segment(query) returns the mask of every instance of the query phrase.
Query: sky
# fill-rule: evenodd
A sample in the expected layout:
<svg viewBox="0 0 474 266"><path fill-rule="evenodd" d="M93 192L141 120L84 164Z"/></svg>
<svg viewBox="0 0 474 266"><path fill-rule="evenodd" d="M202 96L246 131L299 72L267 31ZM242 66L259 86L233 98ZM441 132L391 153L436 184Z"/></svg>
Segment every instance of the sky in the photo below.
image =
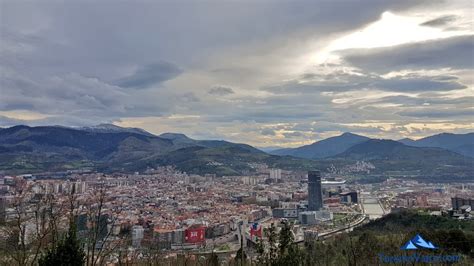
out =
<svg viewBox="0 0 474 266"><path fill-rule="evenodd" d="M472 1L328 1L184 1L18 1L0 0L0 128L20 124L37 125L89 126L106 123L127 127L140 127L153 133L178 132L197 139L222 139L250 144L259 147L296 147L346 132L351 132L375 138L418 138L443 132L464 133L474 131L474 5Z"/></svg>

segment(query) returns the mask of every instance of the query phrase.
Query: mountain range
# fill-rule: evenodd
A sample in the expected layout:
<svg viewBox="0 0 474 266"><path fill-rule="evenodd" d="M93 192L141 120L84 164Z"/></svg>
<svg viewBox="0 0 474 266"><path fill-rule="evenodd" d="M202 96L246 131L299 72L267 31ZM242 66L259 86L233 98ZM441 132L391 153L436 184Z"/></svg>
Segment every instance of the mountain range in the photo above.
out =
<svg viewBox="0 0 474 266"><path fill-rule="evenodd" d="M21 125L0 130L0 171L7 173L20 173L67 170L80 168L84 169L96 169L104 171L141 171L163 165L174 165L185 172L202 174L207 173L215 173L219 175L238 175L252 171L252 163L264 163L271 166L294 169L299 167L312 168L313 161L296 158L286 159L282 157L268 154L249 145L229 142L221 140L194 140L182 134L168 133L157 136L140 129L118 127L113 125L101 125L97 127L71 128L56 126L50 126L30 127Z"/></svg>
<svg viewBox="0 0 474 266"><path fill-rule="evenodd" d="M325 158L337 155L345 151L353 146L370 140L370 138L350 133L345 133L339 136L332 137L315 142L311 144L295 148L275 149L269 152L269 153L277 155L288 155L302 158L313 159L318 159ZM445 133L439 134L423 138L418 140L414 140L407 138L396 141L408 146L421 147L441 148L474 158L474 133L461 134Z"/></svg>
<svg viewBox="0 0 474 266"><path fill-rule="evenodd" d="M200 174L213 173L219 175L240 175L254 172L258 164L265 164L271 167L293 170L321 169L325 171L331 167L354 169L349 167L361 161L369 162L374 166L370 174L432 178L433 176L454 179L473 179L473 163L472 150L474 133L464 134L441 134L414 141L406 139L398 141L374 139L350 133L346 133L297 148L273 150L270 154L246 144L234 143L221 140L196 140L179 133L165 133L158 136L138 128L126 128L104 124L94 127L70 128L58 126L27 127L23 125L0 129L0 173L26 173L46 171L56 171L74 169L91 169L111 172L116 171L133 172L164 165L175 165L178 169L191 173Z"/></svg>

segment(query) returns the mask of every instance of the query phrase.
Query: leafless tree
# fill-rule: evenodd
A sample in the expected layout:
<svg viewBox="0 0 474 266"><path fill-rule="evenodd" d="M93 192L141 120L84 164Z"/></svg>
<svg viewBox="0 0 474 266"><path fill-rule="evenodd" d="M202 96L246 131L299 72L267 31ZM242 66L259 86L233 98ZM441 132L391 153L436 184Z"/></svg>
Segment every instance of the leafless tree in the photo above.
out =
<svg viewBox="0 0 474 266"><path fill-rule="evenodd" d="M122 210L122 205L118 202L114 202L114 206L112 210L105 207L109 199L108 198L105 187L100 187L91 191L91 197L88 199L90 204L86 203L82 206L87 215L87 219L89 223L86 239L86 265L90 266L103 265L106 263L106 258L112 255L112 253L117 253L122 248L126 247L127 243L125 237L112 239L112 234L116 226L118 226L118 216Z"/></svg>
<svg viewBox="0 0 474 266"><path fill-rule="evenodd" d="M12 204L14 212L11 219L4 226L0 227L1 233L4 239L0 249L3 254L2 259L6 264L15 265L35 265L37 262L42 251L50 244L56 242L60 232L59 225L64 213L64 203L60 202L51 194L44 194L39 196L39 198L32 200L34 194L31 192L30 187L25 187L16 192Z"/></svg>

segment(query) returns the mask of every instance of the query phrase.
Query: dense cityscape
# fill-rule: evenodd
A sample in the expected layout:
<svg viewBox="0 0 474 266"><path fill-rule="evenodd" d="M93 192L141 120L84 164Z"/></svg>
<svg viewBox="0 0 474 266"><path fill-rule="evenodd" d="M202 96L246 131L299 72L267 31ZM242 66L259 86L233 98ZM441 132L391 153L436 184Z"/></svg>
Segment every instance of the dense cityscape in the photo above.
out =
<svg viewBox="0 0 474 266"><path fill-rule="evenodd" d="M0 266L289 266L474 265L474 0L338 0L229 0L75 0L0 0Z"/></svg>
<svg viewBox="0 0 474 266"><path fill-rule="evenodd" d="M87 171L41 175L2 176L0 180L0 212L2 225L10 224L21 216L23 232L18 236L27 244L33 243L38 230L35 215L48 209L65 207L73 194L76 204L75 217L79 236L85 237L96 226L100 227L97 241L102 249L110 248L112 252L102 258L107 263L118 263L119 252L127 251L129 258L146 254L145 250L153 249L172 257L181 254L203 254L215 252L221 262L230 263L241 248L253 255L256 241L271 224L279 224L283 221L292 221L295 243L324 239L355 228L392 212L399 212L404 209L416 209L429 215L450 217L450 219L472 219L471 210L474 198L474 183L421 183L416 181L390 178L381 183L363 184L348 182L347 177L326 175L322 179L320 171L300 172L269 168L265 165L259 165L256 175L242 176L188 175L170 166L151 169L145 173L123 174L118 173L108 174ZM58 215L58 227L67 228L67 217ZM2 232L2 242L7 243L12 236ZM52 197L55 205L48 205L47 200Z"/></svg>

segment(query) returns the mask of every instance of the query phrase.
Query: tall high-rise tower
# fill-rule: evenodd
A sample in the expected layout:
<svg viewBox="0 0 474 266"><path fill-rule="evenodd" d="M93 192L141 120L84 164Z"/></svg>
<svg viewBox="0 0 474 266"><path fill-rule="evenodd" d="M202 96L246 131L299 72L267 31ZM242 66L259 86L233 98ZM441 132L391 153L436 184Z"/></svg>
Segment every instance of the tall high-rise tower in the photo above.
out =
<svg viewBox="0 0 474 266"><path fill-rule="evenodd" d="M311 211L317 211L322 209L323 205L322 197L321 180L321 175L319 171L309 171L308 174L308 210Z"/></svg>
<svg viewBox="0 0 474 266"><path fill-rule="evenodd" d="M4 225L6 221L6 198L4 197L0 197L0 225Z"/></svg>

